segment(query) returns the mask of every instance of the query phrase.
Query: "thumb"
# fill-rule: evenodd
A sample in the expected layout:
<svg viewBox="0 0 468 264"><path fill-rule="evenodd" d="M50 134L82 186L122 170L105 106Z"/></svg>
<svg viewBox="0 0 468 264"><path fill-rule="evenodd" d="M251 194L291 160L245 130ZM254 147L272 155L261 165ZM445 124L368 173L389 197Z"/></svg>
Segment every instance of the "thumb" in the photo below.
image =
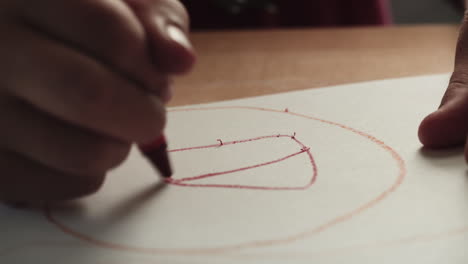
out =
<svg viewBox="0 0 468 264"><path fill-rule="evenodd" d="M419 130L419 138L423 145L430 147L448 147L462 144L465 142L468 130L468 17L466 14L464 20L460 33L458 41L455 62L455 68L448 87L443 98L439 109L425 118L420 125Z"/></svg>
<svg viewBox="0 0 468 264"><path fill-rule="evenodd" d="M189 17L183 5L178 0L123 0L128 4L142 24L146 32L148 40L149 50L152 56L152 59L156 67L163 72L170 73L183 73L189 71L192 67L195 61L195 53L188 37L189 27Z"/></svg>

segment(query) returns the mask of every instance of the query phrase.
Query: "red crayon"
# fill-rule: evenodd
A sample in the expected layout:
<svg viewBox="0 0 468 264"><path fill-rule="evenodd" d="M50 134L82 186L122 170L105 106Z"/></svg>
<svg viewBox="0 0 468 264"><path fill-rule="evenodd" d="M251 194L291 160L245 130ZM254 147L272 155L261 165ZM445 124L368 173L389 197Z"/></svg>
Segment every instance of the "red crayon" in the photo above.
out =
<svg viewBox="0 0 468 264"><path fill-rule="evenodd" d="M162 135L151 143L139 145L139 147L144 156L149 159L153 166L157 168L163 177L169 178L172 174L172 171L168 155L167 148L167 144L164 135Z"/></svg>

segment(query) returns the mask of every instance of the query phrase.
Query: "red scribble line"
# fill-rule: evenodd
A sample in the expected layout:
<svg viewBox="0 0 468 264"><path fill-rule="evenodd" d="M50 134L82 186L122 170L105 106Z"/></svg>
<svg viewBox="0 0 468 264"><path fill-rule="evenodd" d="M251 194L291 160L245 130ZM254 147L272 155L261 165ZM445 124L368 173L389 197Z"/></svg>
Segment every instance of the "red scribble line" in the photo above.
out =
<svg viewBox="0 0 468 264"><path fill-rule="evenodd" d="M301 148L301 150L297 152L278 159L237 169L234 169L226 171L210 173L197 176L178 179L169 178L165 180L167 183L179 186L188 187L226 188L245 189L278 191L281 190L303 190L312 186L316 179L317 173L317 167L309 148L307 147L293 136L287 135L272 135L270 136L262 136L254 138L227 142L224 142L222 146L255 141L273 138L273 139L282 137L285 138L289 138L296 142ZM295 187L279 187L257 186L233 184L188 184L184 182L200 180L206 178L218 176L257 168L269 165L283 161L303 153L307 153L312 166L313 172L311 179L306 185ZM216 147L220 147L220 145L208 145L206 146L200 146L170 150L169 152L176 152L211 148Z"/></svg>
<svg viewBox="0 0 468 264"><path fill-rule="evenodd" d="M248 170L253 168L257 168L263 166L270 165L278 162L283 161L303 153L307 151L303 150L302 150L297 152L278 159L258 164L245 167L242 168L219 172L204 174L199 176L183 178L184 179L167 179L172 181L170 182L174 184L175 184L183 182L190 181L198 180L215 176L219 175L226 174Z"/></svg>
<svg viewBox="0 0 468 264"><path fill-rule="evenodd" d="M223 146L235 144L240 143L244 143L261 140L264 139L282 137L286 137L291 138L291 136L290 135L286 135L276 134L278 135L266 136L262 136L249 139L240 140L236 140L227 142L223 142ZM170 152L177 152L202 149L207 149L216 147L220 147L220 143L216 144L214 144L201 146L182 148L174 149L167 151ZM300 142L297 143L302 146L304 145Z"/></svg>
<svg viewBox="0 0 468 264"><path fill-rule="evenodd" d="M205 174L203 175L176 180L171 178L165 180L168 183L181 186L204 187L223 187L245 189L270 190L299 190L306 189L314 182L311 182L305 186L301 187L276 187L254 186L235 185L217 184L186 184L183 182L198 180L210 177L242 171L269 165L286 160L293 157L306 152L304 149L300 151L281 158L267 162L250 166L244 167L239 169L235 169L221 172Z"/></svg>
<svg viewBox="0 0 468 264"><path fill-rule="evenodd" d="M318 226L312 227L302 232L279 238L267 240L262 240L229 245L211 248L145 248L128 246L99 240L85 234L82 234L63 224L53 217L51 210L47 207L44 211L45 217L54 225L65 233L85 242L101 247L113 250L124 251L145 254L192 255L207 255L220 254L247 249L251 249L284 244L293 242L315 235L341 223L351 220L354 216L358 215L375 206L397 190L402 183L406 175L406 166L402 157L392 148L380 140L371 135L353 128L334 122L302 114L267 108L244 106L227 106L223 107L203 107L174 109L170 112L205 111L228 110L252 110L285 114L300 117L307 119L342 128L348 131L356 134L376 144L389 153L396 163L398 170L398 174L393 184L376 197L358 207L328 221Z"/></svg>

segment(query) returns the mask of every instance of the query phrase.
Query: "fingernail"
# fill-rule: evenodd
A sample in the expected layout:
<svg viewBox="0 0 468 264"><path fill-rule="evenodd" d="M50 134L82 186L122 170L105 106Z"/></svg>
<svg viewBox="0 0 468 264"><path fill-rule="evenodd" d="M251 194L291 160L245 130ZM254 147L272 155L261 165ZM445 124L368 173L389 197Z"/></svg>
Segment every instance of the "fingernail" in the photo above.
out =
<svg viewBox="0 0 468 264"><path fill-rule="evenodd" d="M169 37L174 41L184 47L191 50L192 48L191 42L189 40L185 32L183 31L178 27L174 25L170 24L168 24L166 29Z"/></svg>

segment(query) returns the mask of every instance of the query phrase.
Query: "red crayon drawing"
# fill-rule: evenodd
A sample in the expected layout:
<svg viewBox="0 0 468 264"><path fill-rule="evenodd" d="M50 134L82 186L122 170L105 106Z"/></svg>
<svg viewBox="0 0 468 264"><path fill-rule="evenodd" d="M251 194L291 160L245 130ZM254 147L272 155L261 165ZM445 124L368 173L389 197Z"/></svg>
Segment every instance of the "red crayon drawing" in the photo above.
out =
<svg viewBox="0 0 468 264"><path fill-rule="evenodd" d="M289 138L299 146L298 151L278 159L262 163L231 170L211 173L179 179L168 178L164 180L170 184L188 187L200 187L221 188L225 188L248 189L277 191L280 190L303 190L312 186L316 179L317 175L317 167L309 147L306 146L295 137L297 133L294 133L294 136L288 135L279 135L263 136L249 139L232 141L228 142L222 142L219 138L218 140L221 144L193 147L171 150L168 152L179 152L200 149L205 149L223 146L224 147L235 144L244 143L273 138ZM237 184L230 185L222 184L198 184L188 183L194 181L212 177L234 173L248 170L270 165L281 162L299 155L301 154L307 154L308 158L312 167L310 179L305 185L301 186L276 187L270 186L253 186Z"/></svg>
<svg viewBox="0 0 468 264"><path fill-rule="evenodd" d="M207 255L237 252L244 249L250 249L281 245L293 242L313 236L335 226L345 222L377 205L386 198L393 194L403 182L406 174L406 168L404 160L394 149L372 135L342 124L322 119L307 115L289 111L257 107L239 106L228 106L224 107L211 107L185 108L173 110L171 112L198 111L244 110L267 112L292 116L302 118L306 121L312 121L343 129L343 131L357 135L362 139L372 143L389 154L389 158L393 160L397 170L397 172L392 183L384 189L376 196L369 200L364 202L355 208L352 208L316 226L311 226L302 232L291 234L287 236L270 239L258 239L254 241L248 241L241 243L209 248L147 248L101 240L95 237L91 234L85 234L64 223L56 217L51 209L45 209L44 214L48 221L63 232L82 241L101 248L120 251L152 255L156 254L183 255ZM233 186L199 185L189 183L199 179L209 177L214 177L223 174L235 173L239 171L256 168L254 166L264 166L306 153L310 158L314 171L311 179L308 184L308 187L301 187L303 191L309 191L307 188L314 183L317 172L314 161L309 148L297 140L296 135L290 136L299 146L298 152L289 155L280 159L261 164L240 168L230 171L219 172L212 174L208 174L177 180L169 180L171 184L197 188L202 187L235 188L244 189L250 187L239 185ZM249 141L248 140L238 140L230 142L220 142L220 144L209 146L202 146L197 148L224 147L227 145ZM286 135L279 134L268 137L285 137ZM192 149L192 148L173 150L174 151L184 151ZM268 187L262 187L266 190L273 190ZM249 140L259 140L257 137Z"/></svg>

